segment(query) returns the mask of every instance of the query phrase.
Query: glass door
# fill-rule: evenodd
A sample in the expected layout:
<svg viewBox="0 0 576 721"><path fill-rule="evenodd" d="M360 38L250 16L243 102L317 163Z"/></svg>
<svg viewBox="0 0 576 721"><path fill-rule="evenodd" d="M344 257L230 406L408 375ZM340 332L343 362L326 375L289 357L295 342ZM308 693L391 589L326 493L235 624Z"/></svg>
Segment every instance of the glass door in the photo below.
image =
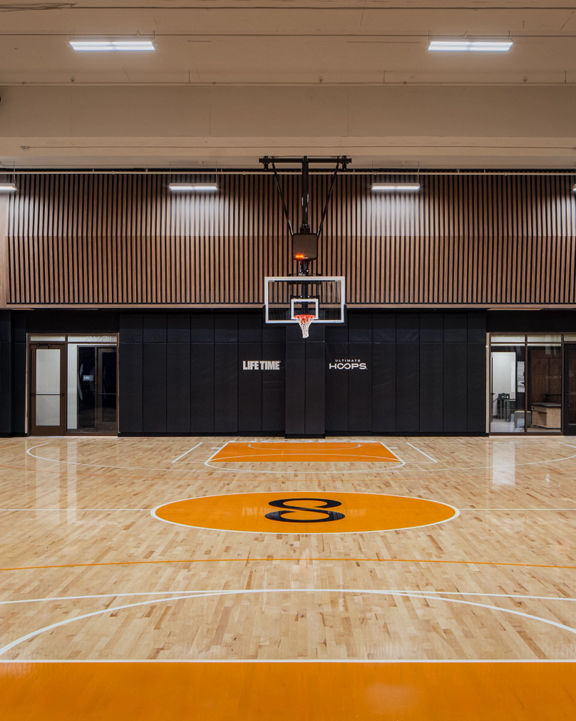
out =
<svg viewBox="0 0 576 721"><path fill-rule="evenodd" d="M96 387L97 401L96 405L97 427L100 432L117 432L117 424L116 412L117 406L117 347L97 347L96 380Z"/></svg>
<svg viewBox="0 0 576 721"><path fill-rule="evenodd" d="M562 354L561 337L557 335L527 335L527 419L526 430L531 433L560 432L562 427Z"/></svg>
<svg viewBox="0 0 576 721"><path fill-rule="evenodd" d="M490 433L560 433L562 428L562 334L490 334Z"/></svg>
<svg viewBox="0 0 576 721"><path fill-rule="evenodd" d="M576 434L576 343L571 343L564 346L564 432L567 434Z"/></svg>
<svg viewBox="0 0 576 721"><path fill-rule="evenodd" d="M78 380L77 384L76 431L83 433L116 433L117 429L116 419L117 351L116 347L110 347L90 345L77 345L68 352L77 351L76 363Z"/></svg>
<svg viewBox="0 0 576 721"><path fill-rule="evenodd" d="M491 385L490 408L490 433L521 433L525 431L526 418L525 405L525 335L513 336L492 337L490 359L490 381Z"/></svg>
<svg viewBox="0 0 576 721"><path fill-rule="evenodd" d="M66 382L65 343L54 343L53 344L31 345L30 350L31 355L30 396L30 433L37 435L58 435L66 433Z"/></svg>

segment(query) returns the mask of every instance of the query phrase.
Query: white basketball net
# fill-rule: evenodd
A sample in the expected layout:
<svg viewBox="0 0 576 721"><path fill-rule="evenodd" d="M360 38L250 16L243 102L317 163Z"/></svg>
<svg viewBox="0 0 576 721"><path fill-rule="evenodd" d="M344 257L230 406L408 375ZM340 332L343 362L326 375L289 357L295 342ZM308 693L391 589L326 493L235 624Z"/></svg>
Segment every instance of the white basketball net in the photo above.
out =
<svg viewBox="0 0 576 721"><path fill-rule="evenodd" d="M308 338L309 334L309 328L311 324L316 318L316 316L312 314L300 314L294 316L295 320L299 323L302 333L302 338Z"/></svg>

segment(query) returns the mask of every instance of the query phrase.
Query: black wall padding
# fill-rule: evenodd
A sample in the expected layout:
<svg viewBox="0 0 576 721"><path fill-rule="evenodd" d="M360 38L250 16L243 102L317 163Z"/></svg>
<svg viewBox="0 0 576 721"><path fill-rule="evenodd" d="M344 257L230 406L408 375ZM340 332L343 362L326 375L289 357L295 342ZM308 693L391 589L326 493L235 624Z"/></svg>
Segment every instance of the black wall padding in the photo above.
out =
<svg viewBox="0 0 576 721"><path fill-rule="evenodd" d="M0 311L0 435L9 435L12 431L12 334L11 313L7 311Z"/></svg>
<svg viewBox="0 0 576 721"><path fill-rule="evenodd" d="M284 432L284 328L265 327L261 312L173 312L122 313L120 320L120 342L119 433L182 434L224 433L229 434L276 434ZM279 360L281 364L281 370L243 370L243 361Z"/></svg>
<svg viewBox="0 0 576 721"><path fill-rule="evenodd" d="M0 435L21 435L25 433L26 385L26 324L22 313L16 313L9 311L0 311Z"/></svg>
<svg viewBox="0 0 576 721"><path fill-rule="evenodd" d="M13 340L12 363L12 432L15 434L24 434L26 431L26 401L27 389L26 385L27 379L26 373L27 365L27 354L26 341L27 325L25 315L21 313L12 313L12 336Z"/></svg>
<svg viewBox="0 0 576 721"><path fill-rule="evenodd" d="M486 340L486 314L481 311L365 312L349 313L347 326L327 328L326 427L326 433L396 433L401 434L484 433L486 429ZM365 364L365 368L350 368L351 363ZM339 360L341 368L330 368L328 364L337 365Z"/></svg>
<svg viewBox="0 0 576 721"><path fill-rule="evenodd" d="M320 436L326 434L484 433L486 429L486 313L482 311L349 311L346 326L311 325L310 338L304 341L297 326L265 326L261 311L165 311L110 312L76 311L48 312L0 311L0 434L25 432L26 384L26 332L120 332L119 365L119 431L124 434L285 434L295 436ZM279 360L282 370L243 370L244 361ZM330 370L327 365L337 360L366 362L366 369Z"/></svg>
<svg viewBox="0 0 576 721"><path fill-rule="evenodd" d="M292 437L321 436L325 434L326 401L325 382L326 359L325 354L325 326L312 324L309 339L303 339L300 328L294 324L285 328L286 338L286 378L285 389L286 397L285 434Z"/></svg>
<svg viewBox="0 0 576 721"><path fill-rule="evenodd" d="M143 417L142 413L143 395L143 319L141 315L126 314L121 316L119 352L119 382L118 387L119 399L119 429L126 433L139 433L143 431Z"/></svg>

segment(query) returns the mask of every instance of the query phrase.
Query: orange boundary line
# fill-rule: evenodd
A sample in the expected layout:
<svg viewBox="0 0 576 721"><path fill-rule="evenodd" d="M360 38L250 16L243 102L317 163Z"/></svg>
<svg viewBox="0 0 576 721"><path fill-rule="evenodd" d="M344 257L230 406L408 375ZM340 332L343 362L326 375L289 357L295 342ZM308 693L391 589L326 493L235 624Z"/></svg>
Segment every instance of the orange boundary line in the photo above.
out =
<svg viewBox="0 0 576 721"><path fill-rule="evenodd" d="M358 562L385 563L419 563L442 564L481 565L563 569L576 570L576 566L544 564L484 561L446 560L420 559L367 558L245 558L201 559L177 559L141 561L128 561L43 565L22 567L0 568L0 572L6 572L26 570L36 570L66 568L132 565L191 563L270 562L290 562L301 561L324 562Z"/></svg>

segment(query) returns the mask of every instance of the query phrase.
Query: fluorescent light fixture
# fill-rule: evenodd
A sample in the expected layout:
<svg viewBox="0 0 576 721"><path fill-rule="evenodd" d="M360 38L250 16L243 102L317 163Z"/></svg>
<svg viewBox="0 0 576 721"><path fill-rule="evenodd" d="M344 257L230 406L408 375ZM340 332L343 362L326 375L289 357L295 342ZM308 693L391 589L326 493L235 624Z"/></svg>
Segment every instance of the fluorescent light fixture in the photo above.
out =
<svg viewBox="0 0 576 721"><path fill-rule="evenodd" d="M575 194L576 193L576 184L572 186L572 190Z"/></svg>
<svg viewBox="0 0 576 721"><path fill-rule="evenodd" d="M509 40L483 40L461 39L455 39L451 40L431 40L428 49L431 52L508 52L513 45L513 41Z"/></svg>
<svg viewBox="0 0 576 721"><path fill-rule="evenodd" d="M6 193L15 192L17 191L17 187L15 183L12 183L0 182L0 193Z"/></svg>
<svg viewBox="0 0 576 721"><path fill-rule="evenodd" d="M93 39L91 40L73 40L69 41L70 46L77 52L151 52L155 51L154 43L150 40Z"/></svg>
<svg viewBox="0 0 576 721"><path fill-rule="evenodd" d="M214 183L168 183L169 190L173 192L218 192L218 186Z"/></svg>
<svg viewBox="0 0 576 721"><path fill-rule="evenodd" d="M421 188L420 183L373 183L370 189L374 192L418 192Z"/></svg>

